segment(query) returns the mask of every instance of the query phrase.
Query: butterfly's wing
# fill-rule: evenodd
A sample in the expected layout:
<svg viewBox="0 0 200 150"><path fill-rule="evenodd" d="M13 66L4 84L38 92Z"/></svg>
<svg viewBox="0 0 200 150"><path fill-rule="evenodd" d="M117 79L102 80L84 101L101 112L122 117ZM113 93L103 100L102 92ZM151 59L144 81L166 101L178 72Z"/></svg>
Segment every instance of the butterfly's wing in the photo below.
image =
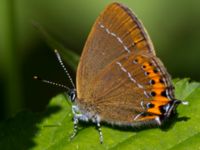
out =
<svg viewBox="0 0 200 150"><path fill-rule="evenodd" d="M166 113L170 106L168 105L173 98L173 89L170 78L168 74L161 61L151 53L143 53L141 54L123 55L115 60L104 68L95 78L92 83L94 86L90 89L92 98L95 104L95 109L102 120L110 123L117 124L133 125L137 122L139 123L152 120L152 123L157 123L158 117L162 116Z"/></svg>
<svg viewBox="0 0 200 150"><path fill-rule="evenodd" d="M165 108L173 95L173 91L170 78L161 61L155 56L155 52L147 33L142 25L136 17L129 9L118 3L114 3L109 5L96 21L89 36L83 51L78 68L77 75L77 101L85 112L89 111L97 114L102 121L106 121L115 124L121 124L132 125L133 122L145 122L145 120L150 120L154 123L158 115L162 115L167 108Z"/></svg>
<svg viewBox="0 0 200 150"><path fill-rule="evenodd" d="M133 52L134 54L138 51L145 51L154 54L154 49L149 37L142 25L137 18L129 9L122 5L118 3L112 3L106 8L98 18L93 26L85 45L78 67L77 74L77 94L79 98L86 98L90 95L91 91L89 90L93 86L91 82L99 72L103 69L115 59L122 55Z"/></svg>

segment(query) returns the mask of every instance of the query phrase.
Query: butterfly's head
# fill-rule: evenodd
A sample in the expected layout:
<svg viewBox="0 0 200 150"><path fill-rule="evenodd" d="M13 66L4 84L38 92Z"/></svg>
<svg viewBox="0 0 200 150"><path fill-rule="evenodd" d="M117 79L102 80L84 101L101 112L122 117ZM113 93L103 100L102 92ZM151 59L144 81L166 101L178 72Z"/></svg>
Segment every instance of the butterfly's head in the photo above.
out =
<svg viewBox="0 0 200 150"><path fill-rule="evenodd" d="M68 91L68 95L71 102L74 102L76 100L77 96L77 94L76 89L71 89Z"/></svg>

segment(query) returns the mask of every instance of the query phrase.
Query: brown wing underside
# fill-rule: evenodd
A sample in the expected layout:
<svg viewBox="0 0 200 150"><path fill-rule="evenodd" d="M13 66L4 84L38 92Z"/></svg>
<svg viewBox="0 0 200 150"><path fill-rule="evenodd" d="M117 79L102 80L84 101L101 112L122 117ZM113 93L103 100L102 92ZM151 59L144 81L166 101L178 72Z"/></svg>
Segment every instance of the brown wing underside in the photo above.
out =
<svg viewBox="0 0 200 150"><path fill-rule="evenodd" d="M165 95L166 88L171 88L171 83L170 78L166 70L160 61L155 55L154 49L148 36L144 28L135 16L131 12L129 9L117 3L110 4L96 21L91 31L84 48L77 71L77 103L80 104L81 109L87 112L89 111L100 116L101 120L117 124L118 123L131 124L137 116L143 112L149 112L148 120L153 119L155 123L155 116L161 114L160 110L160 106L167 104L170 98ZM155 106L152 108L146 109L146 104L151 102ZM172 89L166 92L173 94ZM153 80L154 84L149 84Z"/></svg>
<svg viewBox="0 0 200 150"><path fill-rule="evenodd" d="M160 83L160 79L164 78L171 83L170 78L167 72L162 64L158 58L153 55L148 53L148 54L127 55L123 55L115 60L107 66L93 79L91 83L96 86L92 87L90 95L87 99L95 103L95 109L100 116L103 121L118 123L130 124L134 122L135 117L143 112L148 114L148 116L153 118L154 120L156 115L161 115L159 107L168 103L169 99L159 93L172 85L165 86L164 83ZM154 106L155 107L151 109L146 107L148 103L152 103L155 102ZM146 62L147 64L153 61L159 64L161 66L153 66L157 64L151 64L151 66L147 66ZM163 71L153 72L154 68L162 67ZM142 60L134 65L133 60L142 58ZM155 84L151 84L151 80L155 80ZM151 92L155 92L157 94L152 96ZM146 68L144 70L143 65L146 64ZM151 73L148 75L145 73L149 71Z"/></svg>
<svg viewBox="0 0 200 150"><path fill-rule="evenodd" d="M91 91L89 89L94 86L91 82L96 76L99 72L114 60L120 56L124 54L131 53L131 52L136 53L139 51L151 52L150 53L154 54L154 49L148 36L143 27L136 17L136 16L132 14L130 10L122 5L117 3L113 3L106 8L96 21L92 28L86 43L78 66L77 75L77 94L80 99L86 98L90 95Z"/></svg>

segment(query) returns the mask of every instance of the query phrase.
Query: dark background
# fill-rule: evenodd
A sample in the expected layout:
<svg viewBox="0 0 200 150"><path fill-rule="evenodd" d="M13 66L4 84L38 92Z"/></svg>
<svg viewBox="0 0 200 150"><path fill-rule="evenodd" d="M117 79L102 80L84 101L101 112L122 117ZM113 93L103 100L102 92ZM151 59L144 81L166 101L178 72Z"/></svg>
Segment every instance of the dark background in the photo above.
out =
<svg viewBox="0 0 200 150"><path fill-rule="evenodd" d="M36 29L31 25L33 20L39 22L53 37L67 48L80 55L86 39L91 27L99 13L104 9L107 4L113 2L108 0L59 0L55 1L49 0L1 0L0 3L0 120L11 116L24 109L29 109L33 111L43 111L50 98L63 90L32 80L33 75L38 74L44 78L57 81L69 85L65 75L59 65L54 54ZM199 81L200 73L199 65L200 61L200 1L194 0L187 1L187 0L166 1L154 0L149 1L127 0L118 0L133 10L144 24L154 44L157 54L165 64L173 78L182 78L189 77L193 80ZM68 69L75 81L75 70L67 65Z"/></svg>

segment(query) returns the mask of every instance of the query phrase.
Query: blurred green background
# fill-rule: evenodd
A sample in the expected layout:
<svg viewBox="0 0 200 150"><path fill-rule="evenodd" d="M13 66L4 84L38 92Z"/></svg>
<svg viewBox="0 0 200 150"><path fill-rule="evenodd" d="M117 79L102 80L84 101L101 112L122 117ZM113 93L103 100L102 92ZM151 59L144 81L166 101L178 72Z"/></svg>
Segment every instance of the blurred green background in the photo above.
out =
<svg viewBox="0 0 200 150"><path fill-rule="evenodd" d="M55 1L45 0L1 0L0 3L0 120L8 117L23 109L29 109L33 111L42 111L51 97L63 90L32 80L32 76L37 74L44 78L61 82L65 84L69 85L65 75L59 65L54 54L39 33L33 26L31 22L34 20L41 24L53 37L67 48L80 55L86 39L92 25L99 14L105 7L105 6L114 1L106 0L59 0ZM179 77L180 78L189 77L193 80L199 81L200 75L200 71L198 66L200 62L200 1L194 0L185 0L167 1L153 0L149 1L129 0L117 0L126 5L134 11L144 24L155 46L157 54L165 64L173 78ZM75 69L67 65L70 72L75 81Z"/></svg>

